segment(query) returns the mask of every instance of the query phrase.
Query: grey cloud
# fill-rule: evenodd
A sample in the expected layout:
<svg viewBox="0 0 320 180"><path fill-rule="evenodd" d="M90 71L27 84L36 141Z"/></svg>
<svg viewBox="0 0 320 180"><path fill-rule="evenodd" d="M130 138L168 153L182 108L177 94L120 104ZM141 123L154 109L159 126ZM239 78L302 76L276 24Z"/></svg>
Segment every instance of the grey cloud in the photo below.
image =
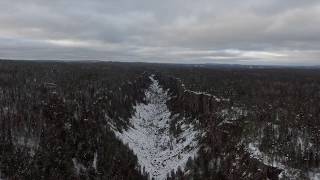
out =
<svg viewBox="0 0 320 180"><path fill-rule="evenodd" d="M137 1L123 0L114 1L60 0L55 1L43 0L32 0L18 1L0 0L0 58L37 59L91 59L121 61L143 61L189 63L205 63L209 62L253 64L320 64L320 39L318 35L320 31L320 2L316 0L305 1L297 0L254 0L234 1L202 0L198 1L188 0L167 0L159 1L141 0Z"/></svg>

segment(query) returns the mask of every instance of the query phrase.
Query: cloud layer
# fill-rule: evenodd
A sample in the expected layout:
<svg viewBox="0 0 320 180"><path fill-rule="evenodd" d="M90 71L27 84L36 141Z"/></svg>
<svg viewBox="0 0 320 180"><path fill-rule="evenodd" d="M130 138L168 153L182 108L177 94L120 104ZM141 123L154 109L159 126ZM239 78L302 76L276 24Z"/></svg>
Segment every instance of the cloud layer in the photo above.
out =
<svg viewBox="0 0 320 180"><path fill-rule="evenodd" d="M21 59L53 59L86 60L135 61L186 63L224 63L257 64L306 65L320 65L320 1L316 0L303 1L299 0L246 0L240 1L222 0L164 0L160 1L148 0L133 1L129 0L94 0L58 0L54 1L44 0L29 0L19 1L0 0L0 58Z"/></svg>

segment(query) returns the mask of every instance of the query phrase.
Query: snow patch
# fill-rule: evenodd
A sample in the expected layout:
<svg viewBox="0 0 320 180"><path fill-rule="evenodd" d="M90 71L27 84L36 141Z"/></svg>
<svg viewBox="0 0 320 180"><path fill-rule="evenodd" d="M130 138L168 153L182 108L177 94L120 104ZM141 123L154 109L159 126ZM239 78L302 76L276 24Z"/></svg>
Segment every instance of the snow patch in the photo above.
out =
<svg viewBox="0 0 320 180"><path fill-rule="evenodd" d="M257 142L253 142L255 143L249 143L247 148L246 149L250 154L251 157L257 159L265 165L274 167L284 170L279 174L279 178L281 179L283 178L288 179L286 178L293 179L297 179L300 173L301 173L300 170L288 167L283 164L281 159L273 158L262 152L260 150L258 147L259 143Z"/></svg>
<svg viewBox="0 0 320 180"><path fill-rule="evenodd" d="M76 174L78 175L82 174L81 173L86 171L86 167L82 164L79 162L78 162L76 158L72 158L72 160Z"/></svg>
<svg viewBox="0 0 320 180"><path fill-rule="evenodd" d="M135 113L130 120L131 125L128 129L121 132L114 130L116 135L124 144L128 144L129 148L137 155L139 165L154 179L165 179L167 175L172 170L176 171L180 167L182 171L188 159L195 156L198 150L198 142L197 138L200 133L196 131L193 125L184 123L183 118L180 125L183 131L176 137L170 134L170 121L171 113L166 104L167 100L169 99L168 92L161 88L157 80L154 79L154 75L150 77L152 83L145 93L146 104L142 103L138 104L134 107Z"/></svg>
<svg viewBox="0 0 320 180"><path fill-rule="evenodd" d="M96 170L94 171L97 171L97 167L98 155L97 150L94 154L94 158L92 163L92 167Z"/></svg>
<svg viewBox="0 0 320 180"><path fill-rule="evenodd" d="M243 116L247 116L248 112L248 111L243 109L239 107L232 107L229 109L225 109L221 110L221 112L219 113L223 119L223 121L222 121L217 125L220 126L224 124L230 124L237 120L241 117Z"/></svg>
<svg viewBox="0 0 320 180"><path fill-rule="evenodd" d="M34 137L30 137L28 138L24 136L18 136L14 138L16 139L15 140L14 142L15 146L21 146L27 148L29 151L30 156L34 157L36 150L37 150L39 145L39 140L40 142L39 138Z"/></svg>
<svg viewBox="0 0 320 180"><path fill-rule="evenodd" d="M202 95L211 97L215 99L215 101L219 102L224 101L228 101L228 99L220 98L217 97L217 96L209 94L210 93L196 91L188 90L187 89L183 91L188 92L198 95Z"/></svg>
<svg viewBox="0 0 320 180"><path fill-rule="evenodd" d="M320 169L316 171L310 171L308 172L308 176L310 180L320 180Z"/></svg>
<svg viewBox="0 0 320 180"><path fill-rule="evenodd" d="M224 98L220 98L216 96L206 92L194 91L186 88L185 84L184 84L180 78L175 78L180 82L182 89L183 87L185 93L186 92L192 93L198 95L202 95L211 97L215 99L215 101L219 102L224 101L231 101L228 99Z"/></svg>

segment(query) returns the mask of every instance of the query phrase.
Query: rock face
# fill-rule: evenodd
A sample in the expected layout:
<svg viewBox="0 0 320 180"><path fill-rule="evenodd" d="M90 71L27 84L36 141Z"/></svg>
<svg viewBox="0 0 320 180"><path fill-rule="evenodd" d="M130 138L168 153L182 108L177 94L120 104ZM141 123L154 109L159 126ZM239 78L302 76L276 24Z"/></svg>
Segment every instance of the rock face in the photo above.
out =
<svg viewBox="0 0 320 180"><path fill-rule="evenodd" d="M169 102L168 105L172 111L177 112L184 112L190 115L196 115L198 116L209 115L216 111L221 109L226 106L227 99L219 98L213 95L207 93L201 92L197 92L187 89L181 81L173 77L159 76L157 77L162 85L167 89L169 89L169 91L173 97Z"/></svg>
<svg viewBox="0 0 320 180"><path fill-rule="evenodd" d="M192 124L186 124L183 119L178 120L181 128L182 128L182 132L177 135L179 136L173 136L170 131L171 113L166 104L169 99L168 93L159 85L158 81L152 76L150 78L152 82L149 88L145 93L145 100L146 104L142 103L138 104L134 107L135 113L130 120L131 126L127 130L120 132L115 130L115 134L121 139L123 143L128 144L129 148L137 155L138 162L145 172L149 173L151 178L160 179L165 179L167 175L172 171L176 171L179 167L183 169L188 159L196 154L198 147L198 141L197 139L199 132L195 130Z"/></svg>

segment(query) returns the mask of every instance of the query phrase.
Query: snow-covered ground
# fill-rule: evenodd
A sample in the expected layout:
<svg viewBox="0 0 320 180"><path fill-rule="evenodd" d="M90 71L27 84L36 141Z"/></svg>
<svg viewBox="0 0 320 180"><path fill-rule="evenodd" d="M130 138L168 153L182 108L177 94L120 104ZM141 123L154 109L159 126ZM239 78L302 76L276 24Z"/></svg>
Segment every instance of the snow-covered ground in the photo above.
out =
<svg viewBox="0 0 320 180"><path fill-rule="evenodd" d="M221 110L221 112L219 113L223 119L223 121L222 121L217 125L220 126L224 124L228 124L232 123L237 120L241 117L243 116L247 116L248 112L249 111L242 109L244 108L236 107L232 107L229 109L225 109Z"/></svg>
<svg viewBox="0 0 320 180"><path fill-rule="evenodd" d="M316 170L313 170L308 172L308 176L310 179L311 180L320 180L320 169Z"/></svg>
<svg viewBox="0 0 320 180"><path fill-rule="evenodd" d="M138 162L145 172L148 172L150 176L156 179L165 179L171 170L177 170L179 166L182 170L183 169L189 157L194 157L198 150L197 148L198 142L197 138L200 133L196 131L193 125L185 123L183 119L178 123L180 124L182 131L177 138L171 135L169 130L170 118L171 114L166 104L166 103L169 98L168 93L159 85L158 81L154 79L154 75L150 77L152 83L145 93L146 104L142 103L135 105L135 113L130 120L131 126L128 130L120 132L115 131L116 136L120 139L132 149L138 158Z"/></svg>
<svg viewBox="0 0 320 180"><path fill-rule="evenodd" d="M79 174L80 176L81 172L85 172L87 169L84 165L79 162L78 162L76 158L72 158L73 165L74 165L75 172L78 176Z"/></svg>
<svg viewBox="0 0 320 180"><path fill-rule="evenodd" d="M230 101L229 99L218 97L212 94L206 92L194 91L186 88L185 84L184 84L180 78L176 78L180 83L182 87L184 90L184 92L188 92L193 94L200 95L208 96L214 98L217 102L226 101Z"/></svg>
<svg viewBox="0 0 320 180"><path fill-rule="evenodd" d="M287 167L279 160L274 158L269 157L268 155L260 151L259 147L258 149L259 143L257 142L253 142L255 143L249 143L247 149L248 152L250 153L251 157L258 159L258 160L266 165L278 168L283 170L283 171L279 176L280 179L285 177L291 179L297 179L297 177L299 174L300 173L299 170Z"/></svg>
<svg viewBox="0 0 320 180"><path fill-rule="evenodd" d="M34 156L37 149L38 148L40 139L36 137L30 137L28 138L24 136L17 136L13 138L17 139L14 141L15 146L20 146L25 147L29 149L29 154L32 156Z"/></svg>
<svg viewBox="0 0 320 180"><path fill-rule="evenodd" d="M301 175L311 180L320 180L320 169L314 169L310 170L306 173L301 171L302 170L292 168L287 166L282 162L286 162L280 158L273 158L264 153L260 151L258 147L259 143L257 142L253 142L255 143L249 143L247 149L248 152L250 153L251 157L258 159L258 160L266 165L278 168L283 170L281 174L280 172L279 179L286 179L295 180L300 179Z"/></svg>

